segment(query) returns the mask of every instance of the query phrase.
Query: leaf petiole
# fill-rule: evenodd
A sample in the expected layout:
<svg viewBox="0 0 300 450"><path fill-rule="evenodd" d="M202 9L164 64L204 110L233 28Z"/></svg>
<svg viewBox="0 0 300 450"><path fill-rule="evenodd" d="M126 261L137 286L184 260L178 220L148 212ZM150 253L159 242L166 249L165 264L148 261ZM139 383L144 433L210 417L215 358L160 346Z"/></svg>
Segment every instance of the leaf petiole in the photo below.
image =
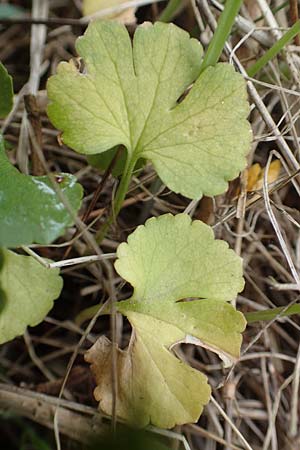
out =
<svg viewBox="0 0 300 450"><path fill-rule="evenodd" d="M125 166L124 171L122 175L120 183L117 189L116 195L113 201L113 207L112 211L103 227L99 231L96 235L96 240L99 245L105 236L110 226L116 219L121 209L124 200L127 193L128 189L134 169L137 161L136 158L133 158L128 155Z"/></svg>

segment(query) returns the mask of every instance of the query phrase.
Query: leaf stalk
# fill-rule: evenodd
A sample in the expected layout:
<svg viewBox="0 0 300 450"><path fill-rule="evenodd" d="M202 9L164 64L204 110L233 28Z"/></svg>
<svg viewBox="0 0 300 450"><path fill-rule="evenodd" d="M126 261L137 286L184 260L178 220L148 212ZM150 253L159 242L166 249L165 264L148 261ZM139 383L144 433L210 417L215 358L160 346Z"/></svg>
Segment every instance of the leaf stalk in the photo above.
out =
<svg viewBox="0 0 300 450"><path fill-rule="evenodd" d="M124 200L128 190L134 168L136 164L136 159L132 158L128 155L124 171L122 175L120 183L117 189L117 192L113 202L113 206L112 211L103 227L99 231L96 235L96 240L99 245L105 236L110 226L116 219L121 209Z"/></svg>

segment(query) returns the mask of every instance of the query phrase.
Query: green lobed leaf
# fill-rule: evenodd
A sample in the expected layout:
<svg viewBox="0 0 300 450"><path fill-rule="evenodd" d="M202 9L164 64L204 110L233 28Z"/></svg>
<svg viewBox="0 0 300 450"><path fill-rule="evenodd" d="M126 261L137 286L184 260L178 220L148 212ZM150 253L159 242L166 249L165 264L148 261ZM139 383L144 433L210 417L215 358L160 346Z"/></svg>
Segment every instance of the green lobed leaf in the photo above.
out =
<svg viewBox="0 0 300 450"><path fill-rule="evenodd" d="M133 167L139 158L151 160L161 179L170 189L192 198L200 198L202 194L215 195L224 192L227 187L227 181L236 177L245 164L245 156L249 149L251 136L250 127L246 119L249 112L245 83L242 77L228 64L218 64L207 69L199 76L202 52L199 42L190 38L186 32L172 24L157 23L153 25L147 23L137 28L132 45L126 27L112 22L92 22L83 37L78 39L76 47L86 66L84 73L80 73L72 62L59 64L57 75L50 77L47 86L49 100L48 114L54 126L63 131L63 141L78 152L90 155L101 153L117 145L123 144L127 150L127 166ZM194 85L182 101L178 101L194 81Z"/></svg>
<svg viewBox="0 0 300 450"><path fill-rule="evenodd" d="M213 233L210 227L199 221L192 222L189 216L185 214L174 216L168 214L149 220L128 237L128 243L122 243L117 250L118 259L115 264L117 272L135 288L131 299L117 303L117 310L127 316L134 330L134 339L127 350L118 352L118 387L117 410L119 417L139 426L145 426L149 423L162 428L170 428L176 425L197 421L205 404L209 401L211 391L205 376L174 356L172 349L177 343L189 343L204 347L218 354L227 363L238 359L242 340L241 333L247 325L243 315L227 302L234 298L243 288L242 261L228 246L226 242L214 239ZM108 413L112 413L111 358L112 344L105 338L101 338L89 351L86 358L91 363L97 382L95 396L100 402L101 409Z"/></svg>
<svg viewBox="0 0 300 450"><path fill-rule="evenodd" d="M48 244L64 233L67 226L73 225L73 220L65 206L55 191L50 179L46 176L35 177L22 174L9 162L5 153L3 141L0 135L0 246L13 247L32 244L34 242L42 244ZM82 195L82 187L76 182L76 178L73 175L62 173L55 176L56 181L59 188L75 214L80 207Z"/></svg>
<svg viewBox="0 0 300 450"><path fill-rule="evenodd" d="M13 87L12 78L8 73L6 69L0 61L0 118L4 118L8 115L12 108L13 104Z"/></svg>
<svg viewBox="0 0 300 450"><path fill-rule="evenodd" d="M23 334L27 326L34 326L41 322L53 306L53 301L59 296L63 284L62 279L59 275L59 269L48 269L44 267L33 258L29 256L23 256L2 248L0 251L1 256L0 279L0 294L2 302L0 313L0 344L8 341L19 335Z"/></svg>

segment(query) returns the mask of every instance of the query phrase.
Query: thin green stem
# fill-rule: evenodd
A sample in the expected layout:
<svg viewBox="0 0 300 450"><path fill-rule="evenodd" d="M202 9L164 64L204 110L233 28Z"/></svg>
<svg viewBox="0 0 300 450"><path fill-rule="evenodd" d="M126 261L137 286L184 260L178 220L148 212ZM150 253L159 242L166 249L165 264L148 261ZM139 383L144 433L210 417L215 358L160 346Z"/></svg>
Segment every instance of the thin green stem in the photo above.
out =
<svg viewBox="0 0 300 450"><path fill-rule="evenodd" d="M282 307L274 308L261 311L258 311L244 314L248 324L251 323L259 321L268 321L272 320L278 316L279 317L283 317L292 315L296 314L300 314L300 304L294 304L288 308Z"/></svg>
<svg viewBox="0 0 300 450"><path fill-rule="evenodd" d="M158 19L160 22L164 22L168 23L169 22L173 19L176 14L177 11L180 7L182 3L182 0L169 0L168 4L164 10L162 12Z"/></svg>
<svg viewBox="0 0 300 450"><path fill-rule="evenodd" d="M212 39L207 50L201 66L201 72L205 70L208 66L214 66L218 61L225 45L227 39L230 33L236 17L238 13L243 0L227 0L223 11L219 19L218 24Z"/></svg>
<svg viewBox="0 0 300 450"><path fill-rule="evenodd" d="M290 41L297 35L300 33L300 20L299 20L266 52L265 52L263 56L256 61L253 65L248 68L247 73L249 77L253 77L271 60L282 50L285 46Z"/></svg>
<svg viewBox="0 0 300 450"><path fill-rule="evenodd" d="M121 209L124 200L128 190L129 185L135 165L136 165L136 160L128 156L123 174L114 199L112 212L108 218L105 224L99 231L96 236L96 240L99 245L107 233L110 226L116 219Z"/></svg>

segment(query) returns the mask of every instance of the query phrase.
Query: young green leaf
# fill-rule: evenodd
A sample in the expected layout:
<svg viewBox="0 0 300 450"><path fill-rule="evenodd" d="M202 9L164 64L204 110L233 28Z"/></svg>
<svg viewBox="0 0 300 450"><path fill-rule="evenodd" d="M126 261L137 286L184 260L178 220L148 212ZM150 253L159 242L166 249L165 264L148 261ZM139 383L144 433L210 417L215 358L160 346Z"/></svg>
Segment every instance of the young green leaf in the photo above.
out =
<svg viewBox="0 0 300 450"><path fill-rule="evenodd" d="M5 153L2 137L0 135L0 208L1 212L0 219L0 246L10 247L14 247L22 245L28 245L34 242L42 244L48 244L64 233L65 228L73 224L73 220L62 201L58 196L50 180L47 176L34 177L22 174L9 162ZM82 187L76 181L75 177L69 174L62 173L56 175L57 186L61 189L62 194L69 204L75 214L80 207L82 195Z"/></svg>
<svg viewBox="0 0 300 450"><path fill-rule="evenodd" d="M220 64L208 68L199 77L201 62L202 50L198 41L191 39L187 33L172 24L145 24L137 28L132 45L125 27L119 24L110 22L93 22L89 26L84 36L78 39L76 47L86 66L81 74L72 62L59 64L57 75L49 79L47 87L50 101L48 114L53 124L63 131L63 141L78 152L91 155L103 152L122 143L127 149L127 173L132 171L138 159L143 158L151 161L165 184L173 190L192 198L199 198L202 194L215 195L225 191L229 180L233 179L245 165L245 156L248 151L251 137L250 126L246 119L249 111L244 80L229 64ZM194 81L193 87L183 100L178 101Z"/></svg>
<svg viewBox="0 0 300 450"><path fill-rule="evenodd" d="M27 326L34 326L41 322L52 307L54 301L59 295L61 291L63 282L58 269L48 269L44 267L31 257L19 255L6 249L0 249L0 295L1 299L0 318L0 344L10 340L19 335L23 334Z"/></svg>
<svg viewBox="0 0 300 450"><path fill-rule="evenodd" d="M187 214L173 216L168 214L147 221L145 226L141 226L128 238L128 242L120 245L117 252L118 258L115 265L117 272L135 288L131 299L117 303L117 310L127 316L134 330L134 339L126 351L118 351L118 383L117 414L131 423L144 426L150 422L158 427L170 428L178 424L197 421L205 404L209 401L210 389L205 376L175 357L171 350L177 343L190 343L204 347L216 353L227 363L239 357L242 333L246 323L243 315L227 303L243 288L242 267L241 259L232 251L224 241L214 240L211 228L199 221L192 222ZM87 359L91 364L98 384L95 395L105 413L112 412L111 343L105 338L100 338L87 354Z"/></svg>
<svg viewBox="0 0 300 450"><path fill-rule="evenodd" d="M8 73L6 69L2 64L0 61L0 118L4 118L8 115L12 108L13 104L13 89L12 78Z"/></svg>

